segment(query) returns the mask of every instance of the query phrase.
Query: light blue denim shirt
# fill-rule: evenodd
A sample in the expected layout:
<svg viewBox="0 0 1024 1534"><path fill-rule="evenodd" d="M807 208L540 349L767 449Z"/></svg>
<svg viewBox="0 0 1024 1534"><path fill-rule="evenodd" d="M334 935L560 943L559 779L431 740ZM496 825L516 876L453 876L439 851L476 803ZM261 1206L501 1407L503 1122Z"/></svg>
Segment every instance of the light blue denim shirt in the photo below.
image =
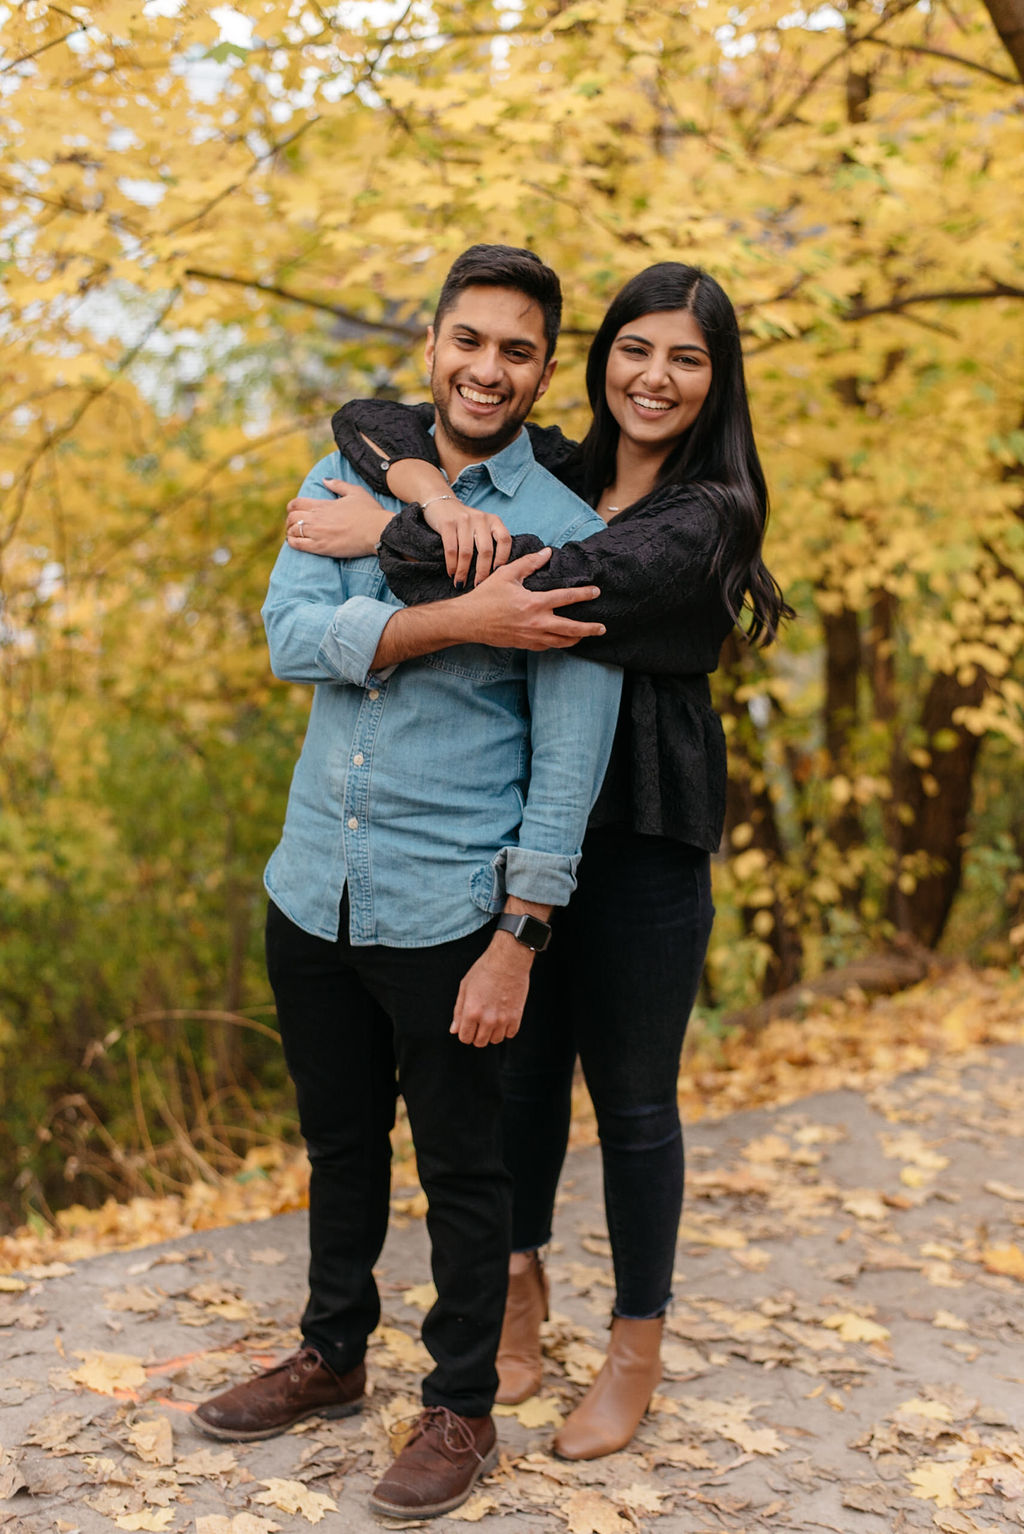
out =
<svg viewBox="0 0 1024 1534"><path fill-rule="evenodd" d="M348 884L351 940L355 945L432 946L472 932L503 908L506 893L541 903L564 905L572 892L585 827L611 752L621 686L620 669L571 657L558 650L536 653L466 644L407 662L378 677L370 669L383 629L400 603L387 586L375 557L339 561L299 552L285 544L275 565L263 614L275 676L315 687L305 742L293 776L282 838L268 864L264 879L270 897L293 922L314 935L336 939L342 890ZM531 530L552 546L588 536L604 525L594 512L536 463L525 431L495 457L464 469L454 484L463 500L499 515L513 533ZM303 482L302 496L331 499L324 478L364 483L337 451L318 463ZM401 503L381 498L389 510Z"/></svg>

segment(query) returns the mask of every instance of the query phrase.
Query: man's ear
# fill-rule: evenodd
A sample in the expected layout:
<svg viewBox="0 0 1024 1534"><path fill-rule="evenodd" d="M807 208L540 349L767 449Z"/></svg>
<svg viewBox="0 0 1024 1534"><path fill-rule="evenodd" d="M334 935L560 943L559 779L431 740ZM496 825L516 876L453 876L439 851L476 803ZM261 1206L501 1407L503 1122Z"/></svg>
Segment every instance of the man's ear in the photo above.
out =
<svg viewBox="0 0 1024 1534"><path fill-rule="evenodd" d="M424 360L428 375L432 372L435 350L435 333L433 323L427 326L427 334L424 346Z"/></svg>
<svg viewBox="0 0 1024 1534"><path fill-rule="evenodd" d="M557 359L553 357L547 364L543 372L535 394L534 399L539 399L542 395L546 393L557 365Z"/></svg>

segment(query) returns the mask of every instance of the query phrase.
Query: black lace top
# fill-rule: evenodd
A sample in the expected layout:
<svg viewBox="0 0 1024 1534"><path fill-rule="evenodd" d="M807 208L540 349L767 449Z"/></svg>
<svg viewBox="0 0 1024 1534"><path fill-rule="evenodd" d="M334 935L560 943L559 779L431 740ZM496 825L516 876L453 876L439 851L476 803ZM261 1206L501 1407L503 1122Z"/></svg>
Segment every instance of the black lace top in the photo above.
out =
<svg viewBox="0 0 1024 1534"><path fill-rule="evenodd" d="M659 488L625 509L593 537L555 549L548 565L525 583L534 591L593 584L602 588L598 600L564 611L568 617L585 617L606 624L606 635L580 641L573 653L623 666L626 671L619 723L609 768L590 825L620 823L646 834L662 835L712 852L719 848L725 812L726 752L722 725L711 704L708 676L717 666L721 647L732 626L712 565L727 535L719 502L698 485ZM334 435L342 453L371 487L383 493L388 463L409 456L438 462L429 428L433 423L433 406L406 407L390 401L362 400L346 404L333 418ZM380 556L390 587L407 605L454 596L439 539L414 505L393 519L382 537ZM557 429L528 426L536 459L570 487L579 489L577 447ZM535 536L514 537L512 558L543 547ZM386 452L384 460L369 448L362 431Z"/></svg>

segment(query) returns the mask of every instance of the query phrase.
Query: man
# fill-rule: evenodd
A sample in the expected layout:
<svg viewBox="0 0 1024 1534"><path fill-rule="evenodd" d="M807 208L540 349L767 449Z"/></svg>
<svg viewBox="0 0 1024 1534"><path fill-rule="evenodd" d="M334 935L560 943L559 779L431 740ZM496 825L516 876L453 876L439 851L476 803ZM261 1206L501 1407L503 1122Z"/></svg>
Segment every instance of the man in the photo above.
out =
<svg viewBox="0 0 1024 1534"><path fill-rule="evenodd" d="M448 636L445 648L414 661L419 614L399 608L373 559L324 560L284 546L272 576L264 614L275 675L316 687L307 735L293 779L283 836L267 867L267 955L283 1044L311 1162L309 1297L302 1320L303 1347L282 1364L202 1405L195 1415L204 1431L228 1440L268 1437L315 1413L339 1417L358 1409L365 1389L365 1344L381 1313L372 1271L386 1234L396 1083L405 1098L425 1194L437 1300L422 1326L435 1367L423 1384L424 1408L409 1441L373 1494L373 1510L396 1517L432 1517L457 1507L497 1456L492 1408L509 1250L509 1181L501 1159L498 1043L518 1029L534 952L546 943L551 906L567 903L589 811L611 750L620 686L618 671L551 652L538 655L471 644L474 602L466 601L465 633ZM529 252L477 245L457 260L446 280L426 345L441 462L462 498L498 511L511 530L539 530L550 544L586 536L601 524L595 514L536 464L522 423L551 378L561 299L556 275ZM328 499L327 478L361 481L337 452L313 468L302 492Z"/></svg>

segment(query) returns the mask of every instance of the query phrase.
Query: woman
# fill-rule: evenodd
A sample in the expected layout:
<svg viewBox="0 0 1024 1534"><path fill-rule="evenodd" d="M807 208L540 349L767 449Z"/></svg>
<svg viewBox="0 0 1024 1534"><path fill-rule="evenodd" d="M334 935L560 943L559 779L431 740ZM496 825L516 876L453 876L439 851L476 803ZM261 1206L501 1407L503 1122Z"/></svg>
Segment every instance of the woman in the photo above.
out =
<svg viewBox="0 0 1024 1534"><path fill-rule="evenodd" d="M683 1195L683 1149L676 1094L681 1049L713 922L709 858L720 844L725 806L725 742L708 687L724 639L747 606L749 637L769 643L789 609L761 557L768 499L750 422L736 314L720 286L699 268L663 262L632 278L614 299L590 349L586 378L594 422L578 448L556 429L530 429L537 458L591 503L609 525L585 542L554 550L549 564L525 583L535 591L594 583L602 595L573 615L605 623L605 635L580 641L575 652L626 667L619 726L608 774L593 812L573 902L554 915L552 947L536 961L521 1031L505 1045L505 1146L516 1188L510 1285L499 1359L499 1402L519 1402L539 1387L541 1377L540 1326L547 1312L547 1285L538 1250L549 1241L556 1188L568 1139L574 1061L579 1056L598 1122L616 1292L607 1358L589 1391L555 1436L555 1451L565 1458L596 1458L629 1442L660 1378L659 1356ZM395 592L408 601L454 594L475 568L478 582L495 563L539 547L455 501L431 458L430 411L365 400L345 407L334 420L340 448L371 485L421 502L392 520L381 509L348 519L342 502L291 502L287 534L294 547L320 553L361 553L387 522L382 562Z"/></svg>

